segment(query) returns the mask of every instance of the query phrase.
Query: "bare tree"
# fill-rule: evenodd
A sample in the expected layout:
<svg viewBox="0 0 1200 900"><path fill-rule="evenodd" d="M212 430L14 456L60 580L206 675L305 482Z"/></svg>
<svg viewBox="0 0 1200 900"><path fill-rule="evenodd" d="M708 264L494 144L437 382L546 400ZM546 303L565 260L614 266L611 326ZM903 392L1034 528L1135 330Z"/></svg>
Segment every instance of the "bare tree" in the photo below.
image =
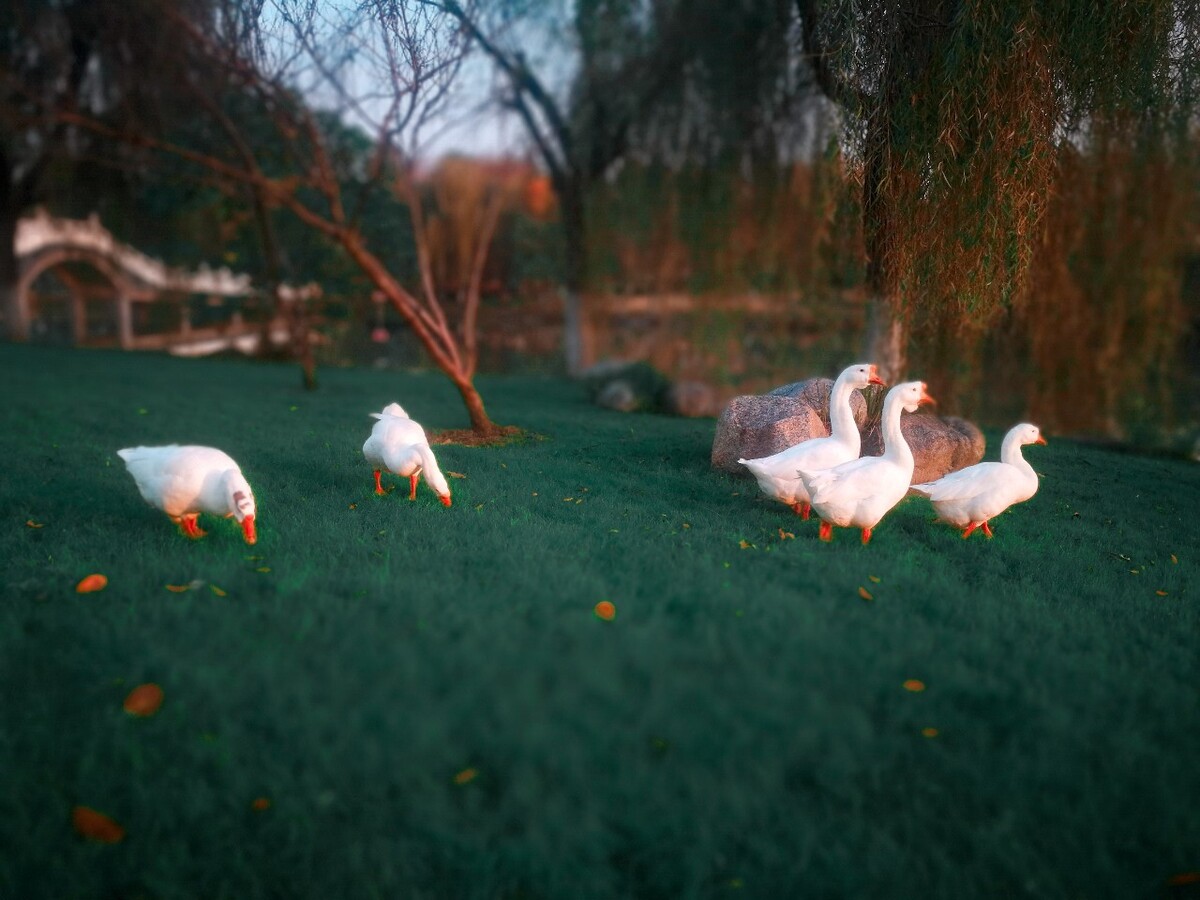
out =
<svg viewBox="0 0 1200 900"><path fill-rule="evenodd" d="M186 162L228 195L260 204L264 210L282 209L341 248L407 323L435 364L458 388L474 431L484 436L497 431L474 384L476 357L473 309L464 328L452 324L430 266L424 212L413 185L421 128L444 105L466 45L458 27L423 4L370 0L350 9L298 0L222 0L212 20L199 20L174 9L168 14L178 39L177 53L188 53L225 73L221 85L189 77L195 66L176 66L176 76L189 86L197 108L217 124L228 140L224 151L151 133L113 128L91 117L64 110L62 120L123 142ZM368 242L362 220L371 194L390 186L408 200L420 272L419 286L407 287L387 260L393 248ZM277 139L266 146L249 137L242 116L248 114L270 124ZM343 121L365 128L370 136L368 147L348 146ZM486 244L478 255L486 261Z"/></svg>
<svg viewBox="0 0 1200 900"><path fill-rule="evenodd" d="M556 90L551 71L536 72L525 49L520 26L533 18L526 6L504 0L418 0L425 7L442 13L461 26L464 35L492 61L503 85L500 102L520 118L549 176L559 201L565 251L564 317L565 354L568 371L578 375L589 355L583 294L588 285L588 197L591 186L627 151L632 127L668 86L675 82L689 48L682 29L689 16L682 3L657 4L645 15L631 6L620 9L602 4L577 4L572 11L571 29L579 56L579 71Z"/></svg>

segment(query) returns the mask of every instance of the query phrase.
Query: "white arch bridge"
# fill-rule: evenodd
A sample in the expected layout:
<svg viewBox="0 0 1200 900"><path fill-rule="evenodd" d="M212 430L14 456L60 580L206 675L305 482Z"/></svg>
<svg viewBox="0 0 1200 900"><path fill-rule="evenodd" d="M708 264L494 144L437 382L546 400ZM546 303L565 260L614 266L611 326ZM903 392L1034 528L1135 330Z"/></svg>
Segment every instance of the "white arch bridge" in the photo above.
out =
<svg viewBox="0 0 1200 900"><path fill-rule="evenodd" d="M289 339L289 323L264 293L252 286L250 276L202 266L194 271L170 267L115 239L94 215L84 220L60 219L41 211L18 222L15 247L18 264L18 279L10 335L16 339L135 349L167 349L179 354L197 354L232 347L251 351L265 335L277 344ZM280 286L280 298L285 302L310 299L319 292L314 284L300 289ZM252 307L258 315L247 319L245 309Z"/></svg>

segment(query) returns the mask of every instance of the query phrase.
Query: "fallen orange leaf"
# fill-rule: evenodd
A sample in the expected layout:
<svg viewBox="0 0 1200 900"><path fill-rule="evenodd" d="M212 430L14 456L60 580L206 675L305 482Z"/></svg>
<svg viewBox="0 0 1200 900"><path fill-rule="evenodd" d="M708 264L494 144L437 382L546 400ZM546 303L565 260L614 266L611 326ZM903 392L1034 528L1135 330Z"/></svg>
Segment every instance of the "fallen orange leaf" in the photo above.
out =
<svg viewBox="0 0 1200 900"><path fill-rule="evenodd" d="M453 478L460 479L464 479L468 476L462 473L447 470L445 474Z"/></svg>
<svg viewBox="0 0 1200 900"><path fill-rule="evenodd" d="M913 692L925 691L926 686L922 681L915 679L908 679L903 684L904 689Z"/></svg>
<svg viewBox="0 0 1200 900"><path fill-rule="evenodd" d="M478 770L472 767L458 772L453 779L455 784L460 785L464 785L474 780L478 775Z"/></svg>
<svg viewBox="0 0 1200 900"><path fill-rule="evenodd" d="M182 585L168 584L164 586L169 591L177 593L182 593L187 591L190 589L190 585Z"/></svg>
<svg viewBox="0 0 1200 900"><path fill-rule="evenodd" d="M162 688L154 683L146 683L134 688L125 699L123 707L128 714L141 717L148 717L154 715L158 710L163 702L164 694Z"/></svg>
<svg viewBox="0 0 1200 900"><path fill-rule="evenodd" d="M922 729L922 735L928 738L932 738L938 736L939 732L938 728L932 727L926 727Z"/></svg>
<svg viewBox="0 0 1200 900"><path fill-rule="evenodd" d="M211 590L215 595L219 597L223 597L227 596L227 592L214 584L210 584L209 586Z"/></svg>
<svg viewBox="0 0 1200 900"><path fill-rule="evenodd" d="M1168 886L1180 886L1200 883L1200 872L1193 871L1181 873L1171 877L1167 882Z"/></svg>
<svg viewBox="0 0 1200 900"><path fill-rule="evenodd" d="M873 600L873 596L864 586L859 586L858 591L859 596L863 599L868 601Z"/></svg>
<svg viewBox="0 0 1200 900"><path fill-rule="evenodd" d="M615 618L616 612L615 605L609 601L599 601L594 608L594 612L597 617L604 620L609 621Z"/></svg>
<svg viewBox="0 0 1200 900"><path fill-rule="evenodd" d="M104 589L108 582L106 577L102 574L91 574L82 579L76 586L76 593L86 593L99 591Z"/></svg>
<svg viewBox="0 0 1200 900"><path fill-rule="evenodd" d="M754 545L742 538L739 543L739 547L742 549L746 549L753 548Z"/></svg>
<svg viewBox="0 0 1200 900"><path fill-rule="evenodd" d="M796 538L794 533L784 531L782 528L778 528L779 535L781 540L792 539Z"/></svg>
<svg viewBox="0 0 1200 900"><path fill-rule="evenodd" d="M264 796L260 796L253 800L251 806L254 811L262 812L268 809L271 805L270 799Z"/></svg>
<svg viewBox="0 0 1200 900"><path fill-rule="evenodd" d="M110 817L86 806L76 806L72 811L72 825L81 836L93 841L112 844L120 842L125 836L125 830Z"/></svg>
<svg viewBox="0 0 1200 900"><path fill-rule="evenodd" d="M1167 596L1168 592L1164 590L1156 590L1156 594L1159 596Z"/></svg>
<svg viewBox="0 0 1200 900"><path fill-rule="evenodd" d="M35 529L39 529L44 527L43 523L38 523L31 519L26 521L25 525L30 528Z"/></svg>

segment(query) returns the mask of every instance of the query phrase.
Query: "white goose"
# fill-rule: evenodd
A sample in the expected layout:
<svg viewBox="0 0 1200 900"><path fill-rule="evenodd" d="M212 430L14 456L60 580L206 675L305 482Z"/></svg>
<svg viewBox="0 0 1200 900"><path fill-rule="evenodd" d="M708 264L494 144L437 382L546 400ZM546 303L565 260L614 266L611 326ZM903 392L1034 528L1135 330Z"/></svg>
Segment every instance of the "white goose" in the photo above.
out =
<svg viewBox="0 0 1200 900"><path fill-rule="evenodd" d="M1022 456L1021 447L1030 444L1047 444L1036 425L1021 423L1009 430L1003 441L1000 454L1001 461L980 463L949 474L934 482L912 485L912 490L929 498L942 521L964 528L962 536L966 540L977 527L990 539L993 535L988 521L1015 504L1030 499L1038 489L1038 475Z"/></svg>
<svg viewBox="0 0 1200 900"><path fill-rule="evenodd" d="M921 403L934 403L922 381L902 383L891 389L886 397L882 414L884 453L879 457L863 457L821 471L801 470L799 474L821 519L820 538L825 541L832 540L832 526L861 528L863 545L870 541L872 529L908 492L914 467L914 458L901 430L900 420L902 411L914 412Z"/></svg>
<svg viewBox="0 0 1200 900"><path fill-rule="evenodd" d="M798 474L798 469L817 470L830 468L859 457L861 440L850 402L852 392L872 384L886 386L879 376L875 364L854 364L843 370L831 388L829 406L831 432L829 436L807 440L767 457L737 460L753 473L764 493L789 506L806 521L810 517L810 496Z"/></svg>
<svg viewBox="0 0 1200 900"><path fill-rule="evenodd" d="M410 500L415 500L419 474L423 475L426 482L434 491L445 506L451 506L451 494L449 486L438 465L422 427L407 416L406 412L397 403L391 403L379 413L370 413L372 417L379 420L374 426L371 434L363 446L364 457L374 468L376 494L385 494L380 480L381 472L385 470L410 479Z"/></svg>
<svg viewBox="0 0 1200 900"><path fill-rule="evenodd" d="M158 447L133 447L117 451L133 478L143 498L151 505L165 512L189 538L198 539L207 534L197 526L198 515L204 513L224 517L234 517L241 525L246 543L256 544L255 514L256 508L253 494L237 463L222 451L210 447L169 445Z"/></svg>

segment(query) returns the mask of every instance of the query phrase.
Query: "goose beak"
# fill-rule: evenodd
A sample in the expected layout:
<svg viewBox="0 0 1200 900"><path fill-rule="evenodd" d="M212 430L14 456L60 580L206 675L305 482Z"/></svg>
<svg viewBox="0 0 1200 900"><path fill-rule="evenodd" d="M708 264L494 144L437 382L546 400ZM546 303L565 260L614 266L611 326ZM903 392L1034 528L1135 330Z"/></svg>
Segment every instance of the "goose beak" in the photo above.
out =
<svg viewBox="0 0 1200 900"><path fill-rule="evenodd" d="M932 405L936 405L937 401L929 395L924 384L922 384L922 394L918 402L918 405L925 404L927 403Z"/></svg>
<svg viewBox="0 0 1200 900"><path fill-rule="evenodd" d="M251 545L255 544L257 540L255 526L255 516L246 516L241 523L244 534L245 542Z"/></svg>
<svg viewBox="0 0 1200 900"><path fill-rule="evenodd" d="M880 377L876 366L872 365L870 368L870 372L868 382L869 385L878 385L883 387L887 386L885 381Z"/></svg>
<svg viewBox="0 0 1200 900"><path fill-rule="evenodd" d="M452 505L452 501L450 495L439 495L439 499L444 506L449 507Z"/></svg>
<svg viewBox="0 0 1200 900"><path fill-rule="evenodd" d="M1046 445L1047 443L1043 436L1039 435L1037 439L1032 443L1037 444Z"/></svg>

